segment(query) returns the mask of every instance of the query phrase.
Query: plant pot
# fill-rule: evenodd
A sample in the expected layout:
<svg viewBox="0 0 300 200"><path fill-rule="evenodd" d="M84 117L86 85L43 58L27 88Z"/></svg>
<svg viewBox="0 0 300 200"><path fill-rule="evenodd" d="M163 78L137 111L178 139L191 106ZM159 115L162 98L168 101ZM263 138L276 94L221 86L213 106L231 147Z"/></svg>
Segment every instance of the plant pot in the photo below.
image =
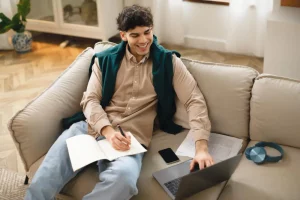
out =
<svg viewBox="0 0 300 200"><path fill-rule="evenodd" d="M17 34L13 35L12 42L15 50L19 53L25 53L30 51L31 50L32 40L32 36L30 32L26 31L21 33L15 33Z"/></svg>

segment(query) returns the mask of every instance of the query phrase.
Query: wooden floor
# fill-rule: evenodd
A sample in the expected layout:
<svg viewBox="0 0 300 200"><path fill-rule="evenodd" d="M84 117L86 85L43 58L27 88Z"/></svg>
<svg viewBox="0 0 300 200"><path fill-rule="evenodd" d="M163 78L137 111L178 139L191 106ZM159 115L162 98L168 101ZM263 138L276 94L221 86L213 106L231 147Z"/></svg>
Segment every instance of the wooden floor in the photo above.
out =
<svg viewBox="0 0 300 200"><path fill-rule="evenodd" d="M98 41L90 39L76 38L50 34L35 34L33 45L33 50L25 54L18 54L14 51L0 51L0 168L7 168L24 174L25 172L13 142L7 128L7 124L9 120L17 111L21 109L32 99L45 89L69 66L79 53L87 47L92 47ZM183 57L205 61L232 64L245 65L255 68L257 71L262 72L263 62L262 58L253 57L216 52L190 48L179 46L162 44L167 48L179 51ZM61 49L58 45L66 39L71 39L71 45Z"/></svg>

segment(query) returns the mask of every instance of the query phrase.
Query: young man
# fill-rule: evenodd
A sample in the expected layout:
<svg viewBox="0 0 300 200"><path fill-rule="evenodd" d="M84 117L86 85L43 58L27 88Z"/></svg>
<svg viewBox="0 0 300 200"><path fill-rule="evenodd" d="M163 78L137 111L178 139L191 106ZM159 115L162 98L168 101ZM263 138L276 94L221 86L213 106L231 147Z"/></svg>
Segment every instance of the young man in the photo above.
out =
<svg viewBox="0 0 300 200"><path fill-rule="evenodd" d="M162 130L169 133L177 133L181 130L179 126L172 122L172 118L175 112L175 94L187 108L190 124L196 147L196 154L190 166L191 170L198 163L201 169L212 165L213 161L208 152L207 142L210 132L210 122L208 118L205 101L195 81L182 62L176 55L157 44L156 38L153 34L153 18L149 9L135 5L126 8L120 13L117 19L118 28L123 42L116 46L94 56L90 70L91 74L89 82L81 103L86 122L82 121L74 124L60 136L50 149L34 177L25 197L26 200L51 200L79 171L73 172L66 145L66 139L75 135L90 133L96 137L105 136L115 149L122 151L130 149L130 135L126 132L125 137L115 128L119 123L125 131L130 131L140 143L148 147L152 136L154 121L157 115ZM111 199L116 200L121 196L125 199L129 199L138 193L136 183L141 170L143 154L118 158L111 162L104 160L98 161L99 175L99 180L92 192L84 196L85 200Z"/></svg>

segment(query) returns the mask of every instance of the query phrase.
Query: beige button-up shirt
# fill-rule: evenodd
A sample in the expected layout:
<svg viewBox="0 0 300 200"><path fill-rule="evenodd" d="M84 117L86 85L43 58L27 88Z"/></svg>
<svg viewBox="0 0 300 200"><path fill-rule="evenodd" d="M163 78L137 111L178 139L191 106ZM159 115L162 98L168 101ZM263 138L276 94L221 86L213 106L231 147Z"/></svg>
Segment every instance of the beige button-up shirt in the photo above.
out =
<svg viewBox="0 0 300 200"><path fill-rule="evenodd" d="M97 58L92 68L92 73L86 90L83 95L81 105L88 124L88 132L96 137L100 134L103 127L110 125L115 129L119 123L124 131L130 131L140 143L149 146L153 132L154 120L157 114L156 110L157 106L157 95L154 89L152 71L152 61L149 57L149 53L138 63L136 58L131 54L127 46L125 55L122 61L116 77L115 91L109 104L104 110L100 104L102 96L102 75ZM208 116L206 104L202 94L199 89L194 79L180 59L173 55L173 66L174 72L173 83L174 89L179 99L185 106L187 110L189 118L189 123L192 131L191 133L195 141L202 139L208 140L210 132L211 126Z"/></svg>

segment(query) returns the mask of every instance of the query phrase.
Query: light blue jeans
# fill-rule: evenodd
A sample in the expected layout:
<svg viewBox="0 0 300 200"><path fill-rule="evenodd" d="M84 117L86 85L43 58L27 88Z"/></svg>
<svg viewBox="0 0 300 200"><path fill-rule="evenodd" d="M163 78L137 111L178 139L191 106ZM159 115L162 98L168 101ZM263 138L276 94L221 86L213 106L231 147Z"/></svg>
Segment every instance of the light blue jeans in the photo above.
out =
<svg viewBox="0 0 300 200"><path fill-rule="evenodd" d="M25 200L50 200L54 199L55 195L60 192L64 185L70 181L80 170L73 173L66 144L66 139L76 135L87 134L87 123L82 121L72 125L70 128L62 133L49 150L44 160L34 176L26 193ZM129 199L138 193L136 185L140 172L142 164L143 153L137 155L121 157L113 161L103 160L98 161L99 181L95 186L91 193L88 194L83 197L84 200L112 200Z"/></svg>

